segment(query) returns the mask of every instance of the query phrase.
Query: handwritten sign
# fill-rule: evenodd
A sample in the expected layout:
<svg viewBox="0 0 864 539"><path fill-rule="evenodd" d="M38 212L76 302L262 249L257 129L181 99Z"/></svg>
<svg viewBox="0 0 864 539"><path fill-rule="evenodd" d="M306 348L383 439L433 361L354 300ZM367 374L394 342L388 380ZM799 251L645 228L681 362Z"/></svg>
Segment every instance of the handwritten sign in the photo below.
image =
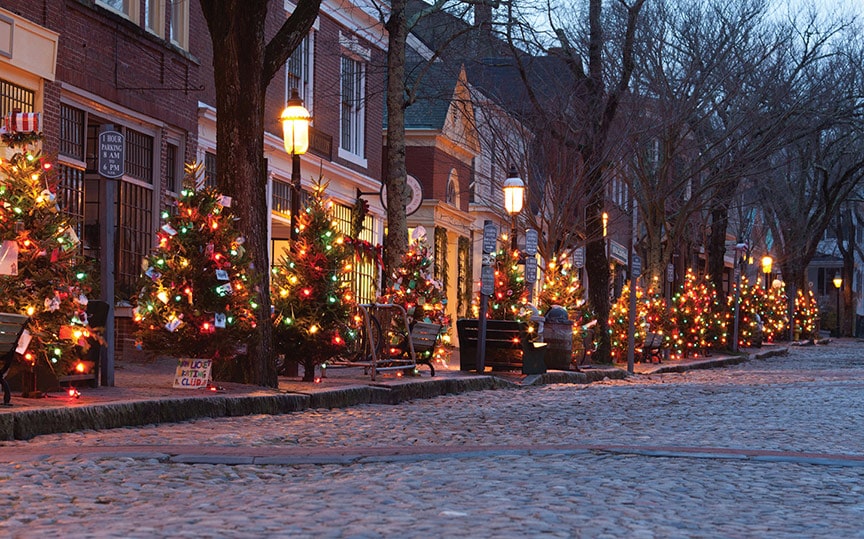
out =
<svg viewBox="0 0 864 539"><path fill-rule="evenodd" d="M212 359L204 359L180 358L177 365L173 387L185 389L202 389L207 387L211 380Z"/></svg>

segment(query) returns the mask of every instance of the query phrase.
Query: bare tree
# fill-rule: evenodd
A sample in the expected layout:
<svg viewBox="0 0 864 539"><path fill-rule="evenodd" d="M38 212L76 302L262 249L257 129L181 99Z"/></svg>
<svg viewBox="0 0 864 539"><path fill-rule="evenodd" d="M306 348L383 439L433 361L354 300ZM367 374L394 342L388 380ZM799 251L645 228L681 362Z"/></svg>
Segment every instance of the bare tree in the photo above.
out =
<svg viewBox="0 0 864 539"><path fill-rule="evenodd" d="M578 221L584 218L586 245L586 265L589 287L589 301L597 317L599 342L593 359L600 363L609 362L611 348L608 330L610 303L609 289L610 279L602 219L605 205L605 188L610 170L610 156L614 154L612 134L622 100L629 88L634 68L634 44L639 16L645 0L619 0L613 4L608 17L603 17L603 0L590 0L588 4L588 24L565 27L552 10L548 11L550 25L557 39L556 55L560 58L564 71L559 73L559 78L567 77L573 82L567 95L572 96L567 107L550 107L532 78L528 58L514 55L524 87L534 126L544 126L548 137L559 140L559 148L569 148L581 165L580 173L588 196L582 213L571 216ZM522 27L522 36L533 36ZM616 25L613 32L605 33L611 25ZM511 43L516 42L512 31L509 35ZM531 44L536 48L540 43L535 39Z"/></svg>
<svg viewBox="0 0 864 539"><path fill-rule="evenodd" d="M237 381L272 387L278 386L270 316L267 229L270 218L266 196L266 172L263 165L264 111L266 90L270 82L310 30L319 12L320 0L298 0L293 12L269 42L265 38L265 23L270 5L283 6L267 0L199 0L212 41L217 113L217 184L222 191L234 199L234 212L259 278L256 301L258 308L257 334L238 373L232 375Z"/></svg>
<svg viewBox="0 0 864 539"><path fill-rule="evenodd" d="M843 22L832 24L823 32L811 18L804 30L799 32L801 56L813 59L799 67L801 75L799 84L788 92L786 111L799 133L805 133L772 157L774 167L756 180L761 191L762 206L776 242L780 267L787 285L790 316L793 311L796 292L807 288L806 268L816 251L819 241L845 201L864 179L864 115L864 52L859 31L856 27Z"/></svg>

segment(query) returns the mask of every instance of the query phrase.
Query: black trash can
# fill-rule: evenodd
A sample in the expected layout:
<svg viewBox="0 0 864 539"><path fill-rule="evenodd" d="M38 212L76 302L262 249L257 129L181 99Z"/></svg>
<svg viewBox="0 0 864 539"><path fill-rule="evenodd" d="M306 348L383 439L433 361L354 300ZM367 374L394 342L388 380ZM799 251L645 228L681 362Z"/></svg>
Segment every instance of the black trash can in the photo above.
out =
<svg viewBox="0 0 864 539"><path fill-rule="evenodd" d="M543 339L547 344L546 348L545 361L547 369L562 370L570 370L572 362L573 340L573 322L569 320L566 309L560 306L552 306L545 316Z"/></svg>

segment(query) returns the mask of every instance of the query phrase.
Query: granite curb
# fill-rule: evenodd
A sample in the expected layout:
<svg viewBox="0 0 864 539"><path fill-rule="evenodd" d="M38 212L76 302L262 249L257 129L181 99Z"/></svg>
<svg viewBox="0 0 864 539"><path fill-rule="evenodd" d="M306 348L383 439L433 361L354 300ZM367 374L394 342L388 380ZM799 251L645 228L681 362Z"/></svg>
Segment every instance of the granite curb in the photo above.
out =
<svg viewBox="0 0 864 539"><path fill-rule="evenodd" d="M365 404L384 404L395 405L406 401L474 391L529 387L553 384L589 384L607 379L625 379L630 375L621 368L596 366L578 371L551 371L536 375L522 375L515 373L480 375L464 373L450 377L445 376L396 382L364 383L336 388L300 390L295 389L269 395L218 395L189 398L164 398L131 400L79 406L12 410L0 414L0 440L26 440L40 435L92 429L97 430L153 424L178 422L201 418L229 417L261 414L276 415L312 409L349 407ZM738 356L684 362L674 365L663 365L641 374L653 374L679 372L694 369L716 368L788 353L787 347Z"/></svg>

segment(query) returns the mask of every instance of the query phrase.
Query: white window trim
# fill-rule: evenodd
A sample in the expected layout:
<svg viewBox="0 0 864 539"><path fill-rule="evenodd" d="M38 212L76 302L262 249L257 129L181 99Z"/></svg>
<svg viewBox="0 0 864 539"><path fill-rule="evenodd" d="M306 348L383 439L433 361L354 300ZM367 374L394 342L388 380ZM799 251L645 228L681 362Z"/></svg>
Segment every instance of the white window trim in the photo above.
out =
<svg viewBox="0 0 864 539"><path fill-rule="evenodd" d="M366 135L366 109L365 102L362 97L356 115L359 128L358 138L356 142L360 153L356 153L342 147L342 105L341 101L342 97L342 82L341 59L340 62L340 105L339 109L340 113L339 120L340 129L337 155L341 158L352 163L365 167L369 164L364 156L367 144ZM357 56L347 49L343 49L343 57L348 57L360 63L363 69L361 79L360 95L365 97L366 91L367 67L362 58L357 58ZM340 44L343 38L340 32Z"/></svg>

